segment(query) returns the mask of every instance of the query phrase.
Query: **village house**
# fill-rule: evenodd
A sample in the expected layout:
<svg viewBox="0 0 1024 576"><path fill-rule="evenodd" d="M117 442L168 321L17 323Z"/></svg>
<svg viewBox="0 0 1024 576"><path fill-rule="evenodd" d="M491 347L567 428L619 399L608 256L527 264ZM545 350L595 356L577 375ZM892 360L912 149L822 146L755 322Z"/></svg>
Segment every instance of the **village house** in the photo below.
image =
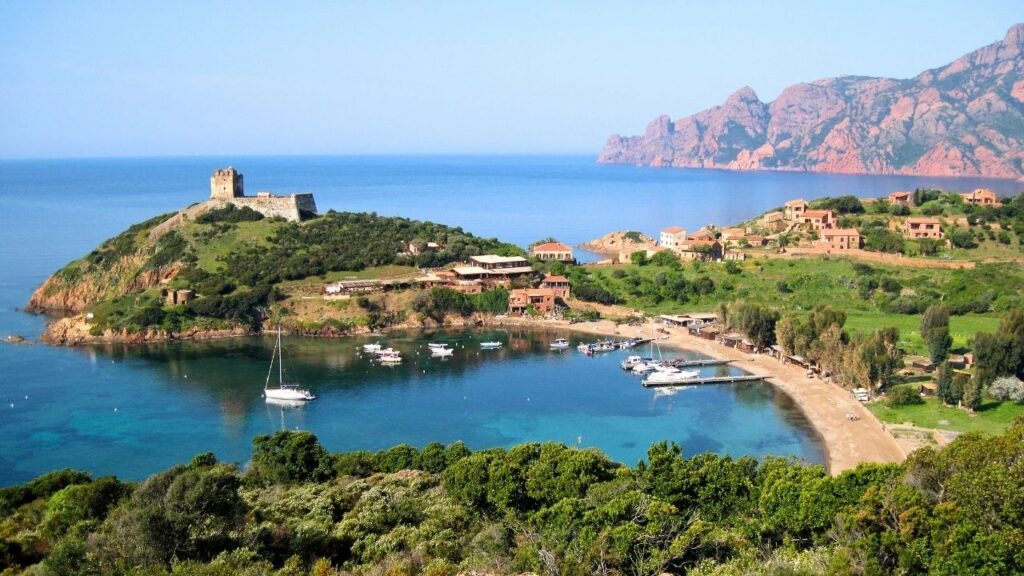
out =
<svg viewBox="0 0 1024 576"><path fill-rule="evenodd" d="M478 266L470 266L456 266L448 270L443 270L437 274L446 280L445 285L446 286L462 293L471 294L479 293L483 291L485 283L489 285L508 285L508 280L495 282L487 270Z"/></svg>
<svg viewBox="0 0 1024 576"><path fill-rule="evenodd" d="M785 203L785 219L794 222L802 222L803 217L808 207L808 203L802 199L795 199L797 200L792 200Z"/></svg>
<svg viewBox="0 0 1024 576"><path fill-rule="evenodd" d="M821 230L834 227L834 217L831 210L804 210L802 223L806 224L810 224L814 230Z"/></svg>
<svg viewBox="0 0 1024 576"><path fill-rule="evenodd" d="M771 232L781 231L785 226L785 214L780 211L775 211L773 212L769 212L763 215L761 219L761 225Z"/></svg>
<svg viewBox="0 0 1024 576"><path fill-rule="evenodd" d="M936 218L928 217L910 217L905 220L901 227L901 232L905 237L913 239L927 238L932 239L942 239L944 236L941 226L941 222Z"/></svg>
<svg viewBox="0 0 1024 576"><path fill-rule="evenodd" d="M690 260L713 261L722 259L724 252L722 245L719 241L712 239L698 239L688 238L675 250L676 254L683 260Z"/></svg>
<svg viewBox="0 0 1024 576"><path fill-rule="evenodd" d="M559 275L547 275L542 281L539 288L546 289L550 289L555 293L556 297L566 301L570 296L570 287L568 279L566 277Z"/></svg>
<svg viewBox="0 0 1024 576"><path fill-rule="evenodd" d="M707 226L702 228L690 235L685 238L688 240L715 240L715 234L712 226Z"/></svg>
<svg viewBox="0 0 1024 576"><path fill-rule="evenodd" d="M427 242L409 242L407 248L407 253L415 256L425 252L430 252L440 250L440 245L435 242L429 241Z"/></svg>
<svg viewBox="0 0 1024 576"><path fill-rule="evenodd" d="M995 193L988 189L979 188L969 193L962 193L960 195L964 202L976 206L1001 207L1001 203Z"/></svg>
<svg viewBox="0 0 1024 576"><path fill-rule="evenodd" d="M555 299L556 295L554 290L541 288L534 289L514 289L509 292L509 306L508 311L509 315L521 315L526 313L531 307L539 313L545 315L552 314L556 309Z"/></svg>
<svg viewBox="0 0 1024 576"><path fill-rule="evenodd" d="M738 243L740 239L746 235L746 230L738 227L729 227L721 230L720 240L724 243L729 244Z"/></svg>
<svg viewBox="0 0 1024 576"><path fill-rule="evenodd" d="M660 233L659 242L659 246L671 249L675 249L681 241L683 241L686 237L686 231L680 227L674 226L663 229Z"/></svg>
<svg viewBox="0 0 1024 576"><path fill-rule="evenodd" d="M743 245L746 241L746 244L752 247L761 247L766 246L767 240L764 236L758 235L747 235L740 239L739 245Z"/></svg>
<svg viewBox="0 0 1024 576"><path fill-rule="evenodd" d="M531 255L540 260L545 261L575 262L572 248L559 242L548 242L534 246L531 250Z"/></svg>
<svg viewBox="0 0 1024 576"><path fill-rule="evenodd" d="M831 250L841 250L860 249L862 239L858 230L850 228L844 229L833 228L821 230L821 236L819 240L819 244L824 246Z"/></svg>
<svg viewBox="0 0 1024 576"><path fill-rule="evenodd" d="M913 203L913 196L911 192L902 191L899 191L888 194L888 199L891 205L894 205L908 207L912 207Z"/></svg>
<svg viewBox="0 0 1024 576"><path fill-rule="evenodd" d="M370 293L384 290L380 280L344 280L324 285L323 291L325 298L332 299L345 299L349 298L354 294Z"/></svg>

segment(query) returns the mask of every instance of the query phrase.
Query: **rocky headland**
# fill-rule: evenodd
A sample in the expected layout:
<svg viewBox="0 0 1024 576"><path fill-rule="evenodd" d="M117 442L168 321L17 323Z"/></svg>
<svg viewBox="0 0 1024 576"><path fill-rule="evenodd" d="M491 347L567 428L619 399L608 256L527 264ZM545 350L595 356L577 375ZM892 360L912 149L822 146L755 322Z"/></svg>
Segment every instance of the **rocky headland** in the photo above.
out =
<svg viewBox="0 0 1024 576"><path fill-rule="evenodd" d="M625 163L647 166L757 170L761 169L868 174L890 174L1016 178L1024 177L1024 23L1009 29L1004 39L968 54L947 65L923 72L912 79L844 76L788 86L773 102L763 103L749 86L739 89L721 105L675 121L666 115L657 117L640 136L611 135L597 160L602 163Z"/></svg>

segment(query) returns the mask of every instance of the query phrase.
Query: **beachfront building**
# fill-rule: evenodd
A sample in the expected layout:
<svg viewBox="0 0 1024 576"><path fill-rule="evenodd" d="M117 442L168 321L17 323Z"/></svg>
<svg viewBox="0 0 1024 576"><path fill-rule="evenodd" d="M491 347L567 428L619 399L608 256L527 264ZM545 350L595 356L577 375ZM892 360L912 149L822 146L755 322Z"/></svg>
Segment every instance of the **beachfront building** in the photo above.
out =
<svg viewBox="0 0 1024 576"><path fill-rule="evenodd" d="M928 217L910 217L905 220L901 227L901 232L906 238L915 239L927 238L928 239L942 239L944 236L941 226L941 222L936 218Z"/></svg>
<svg viewBox="0 0 1024 576"><path fill-rule="evenodd" d="M570 296L570 287L568 279L564 276L558 275L547 275L542 281L539 288L552 290L558 299L567 300Z"/></svg>
<svg viewBox="0 0 1024 576"><path fill-rule="evenodd" d="M846 229L833 228L821 230L821 236L818 242L829 250L837 250L842 251L861 248L862 239L858 230L850 228Z"/></svg>
<svg viewBox="0 0 1024 576"><path fill-rule="evenodd" d="M556 295L554 290L542 288L514 289L509 292L509 306L508 311L509 315L522 315L527 313L531 308L540 314L547 315L554 313L556 310Z"/></svg>
<svg viewBox="0 0 1024 576"><path fill-rule="evenodd" d="M786 220L793 222L802 222L803 217L808 207L808 203L802 199L797 199L795 200L791 200L785 203L784 210Z"/></svg>
<svg viewBox="0 0 1024 576"><path fill-rule="evenodd" d="M897 191L888 195L888 199L891 205L903 206L908 208L913 206L913 196L911 192L901 191Z"/></svg>
<svg viewBox="0 0 1024 576"><path fill-rule="evenodd" d="M835 220L831 210L804 210L802 221L804 224L808 224L815 230L822 230L834 227Z"/></svg>
<svg viewBox="0 0 1024 576"><path fill-rule="evenodd" d="M680 242L684 240L686 236L686 232L683 228L676 226L672 226L661 230L659 238L659 246L674 250Z"/></svg>
<svg viewBox="0 0 1024 576"><path fill-rule="evenodd" d="M543 261L550 261L573 262L575 261L572 248L560 242L549 242L536 245L531 249L531 255L536 258Z"/></svg>
<svg viewBox="0 0 1024 576"><path fill-rule="evenodd" d="M995 193L988 189L979 188L969 193L964 193L960 194L965 203L977 206L1000 207L1001 203Z"/></svg>
<svg viewBox="0 0 1024 576"><path fill-rule="evenodd" d="M526 258L515 256L502 256L490 254L492 255L486 255L470 256L470 262L471 266L479 267L487 271L488 275L493 278L513 278L526 275L533 273L533 269Z"/></svg>

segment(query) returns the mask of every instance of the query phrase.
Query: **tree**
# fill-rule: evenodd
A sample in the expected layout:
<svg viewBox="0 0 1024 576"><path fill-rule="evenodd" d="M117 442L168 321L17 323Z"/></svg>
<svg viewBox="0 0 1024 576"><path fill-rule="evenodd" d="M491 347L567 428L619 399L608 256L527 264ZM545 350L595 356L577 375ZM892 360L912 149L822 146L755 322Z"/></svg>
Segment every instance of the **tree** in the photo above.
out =
<svg viewBox="0 0 1024 576"><path fill-rule="evenodd" d="M949 309L943 303L936 303L929 306L924 313L920 322L920 333L928 348L931 361L935 363L939 363L947 358L952 342L949 330Z"/></svg>
<svg viewBox="0 0 1024 576"><path fill-rule="evenodd" d="M719 325L724 326L729 326L729 306L727 302L721 300L716 307L716 319Z"/></svg>
<svg viewBox="0 0 1024 576"><path fill-rule="evenodd" d="M996 379L989 385L988 390L989 395L998 400L1003 401L1009 401L1019 403L1024 403L1024 384L1015 377L1002 377Z"/></svg>
<svg viewBox="0 0 1024 576"><path fill-rule="evenodd" d="M316 436L308 432L279 431L272 435L259 435L253 439L252 475L268 483L315 482L326 480L334 474L330 455L321 447Z"/></svg>
<svg viewBox="0 0 1024 576"><path fill-rule="evenodd" d="M944 403L950 405L957 405L961 399L959 393L954 390L954 373L949 361L943 361L938 367L936 372L937 392L937 397Z"/></svg>
<svg viewBox="0 0 1024 576"><path fill-rule="evenodd" d="M646 250L640 250L634 252L630 254L630 263L631 263L637 266L645 266L648 262L647 254Z"/></svg>

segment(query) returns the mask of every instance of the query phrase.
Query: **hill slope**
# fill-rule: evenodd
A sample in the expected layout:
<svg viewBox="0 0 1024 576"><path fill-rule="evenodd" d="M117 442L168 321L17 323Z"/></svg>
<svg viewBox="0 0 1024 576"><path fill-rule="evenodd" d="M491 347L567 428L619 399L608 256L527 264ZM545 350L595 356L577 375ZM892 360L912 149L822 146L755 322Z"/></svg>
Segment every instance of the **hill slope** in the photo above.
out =
<svg viewBox="0 0 1024 576"><path fill-rule="evenodd" d="M968 54L947 65L906 80L845 76L789 86L771 103L763 103L748 86L730 96L724 104L672 122L668 116L661 116L649 123L643 136L610 136L597 161L604 163L626 163L651 166L717 168L744 170L763 169L850 173L1012 177L1024 176L1024 23L1010 29L1004 39Z"/></svg>
<svg viewBox="0 0 1024 576"><path fill-rule="evenodd" d="M491 239L478 238L458 228L395 217L382 217L375 214L330 212L301 224L266 218L247 208L224 207L215 203L202 203L176 213L162 215L133 226L52 275L33 294L27 308L37 312L58 310L78 314L52 323L43 340L60 343L82 341L85 336L108 339L161 338L171 333L184 337L233 334L258 329L265 305L283 297L281 284L310 277L321 278L329 273L392 265L425 267L440 266L479 253L522 254L520 248ZM161 299L162 288L191 289L196 296L184 305L165 306ZM402 253L410 242L437 242L443 249L415 256Z"/></svg>

